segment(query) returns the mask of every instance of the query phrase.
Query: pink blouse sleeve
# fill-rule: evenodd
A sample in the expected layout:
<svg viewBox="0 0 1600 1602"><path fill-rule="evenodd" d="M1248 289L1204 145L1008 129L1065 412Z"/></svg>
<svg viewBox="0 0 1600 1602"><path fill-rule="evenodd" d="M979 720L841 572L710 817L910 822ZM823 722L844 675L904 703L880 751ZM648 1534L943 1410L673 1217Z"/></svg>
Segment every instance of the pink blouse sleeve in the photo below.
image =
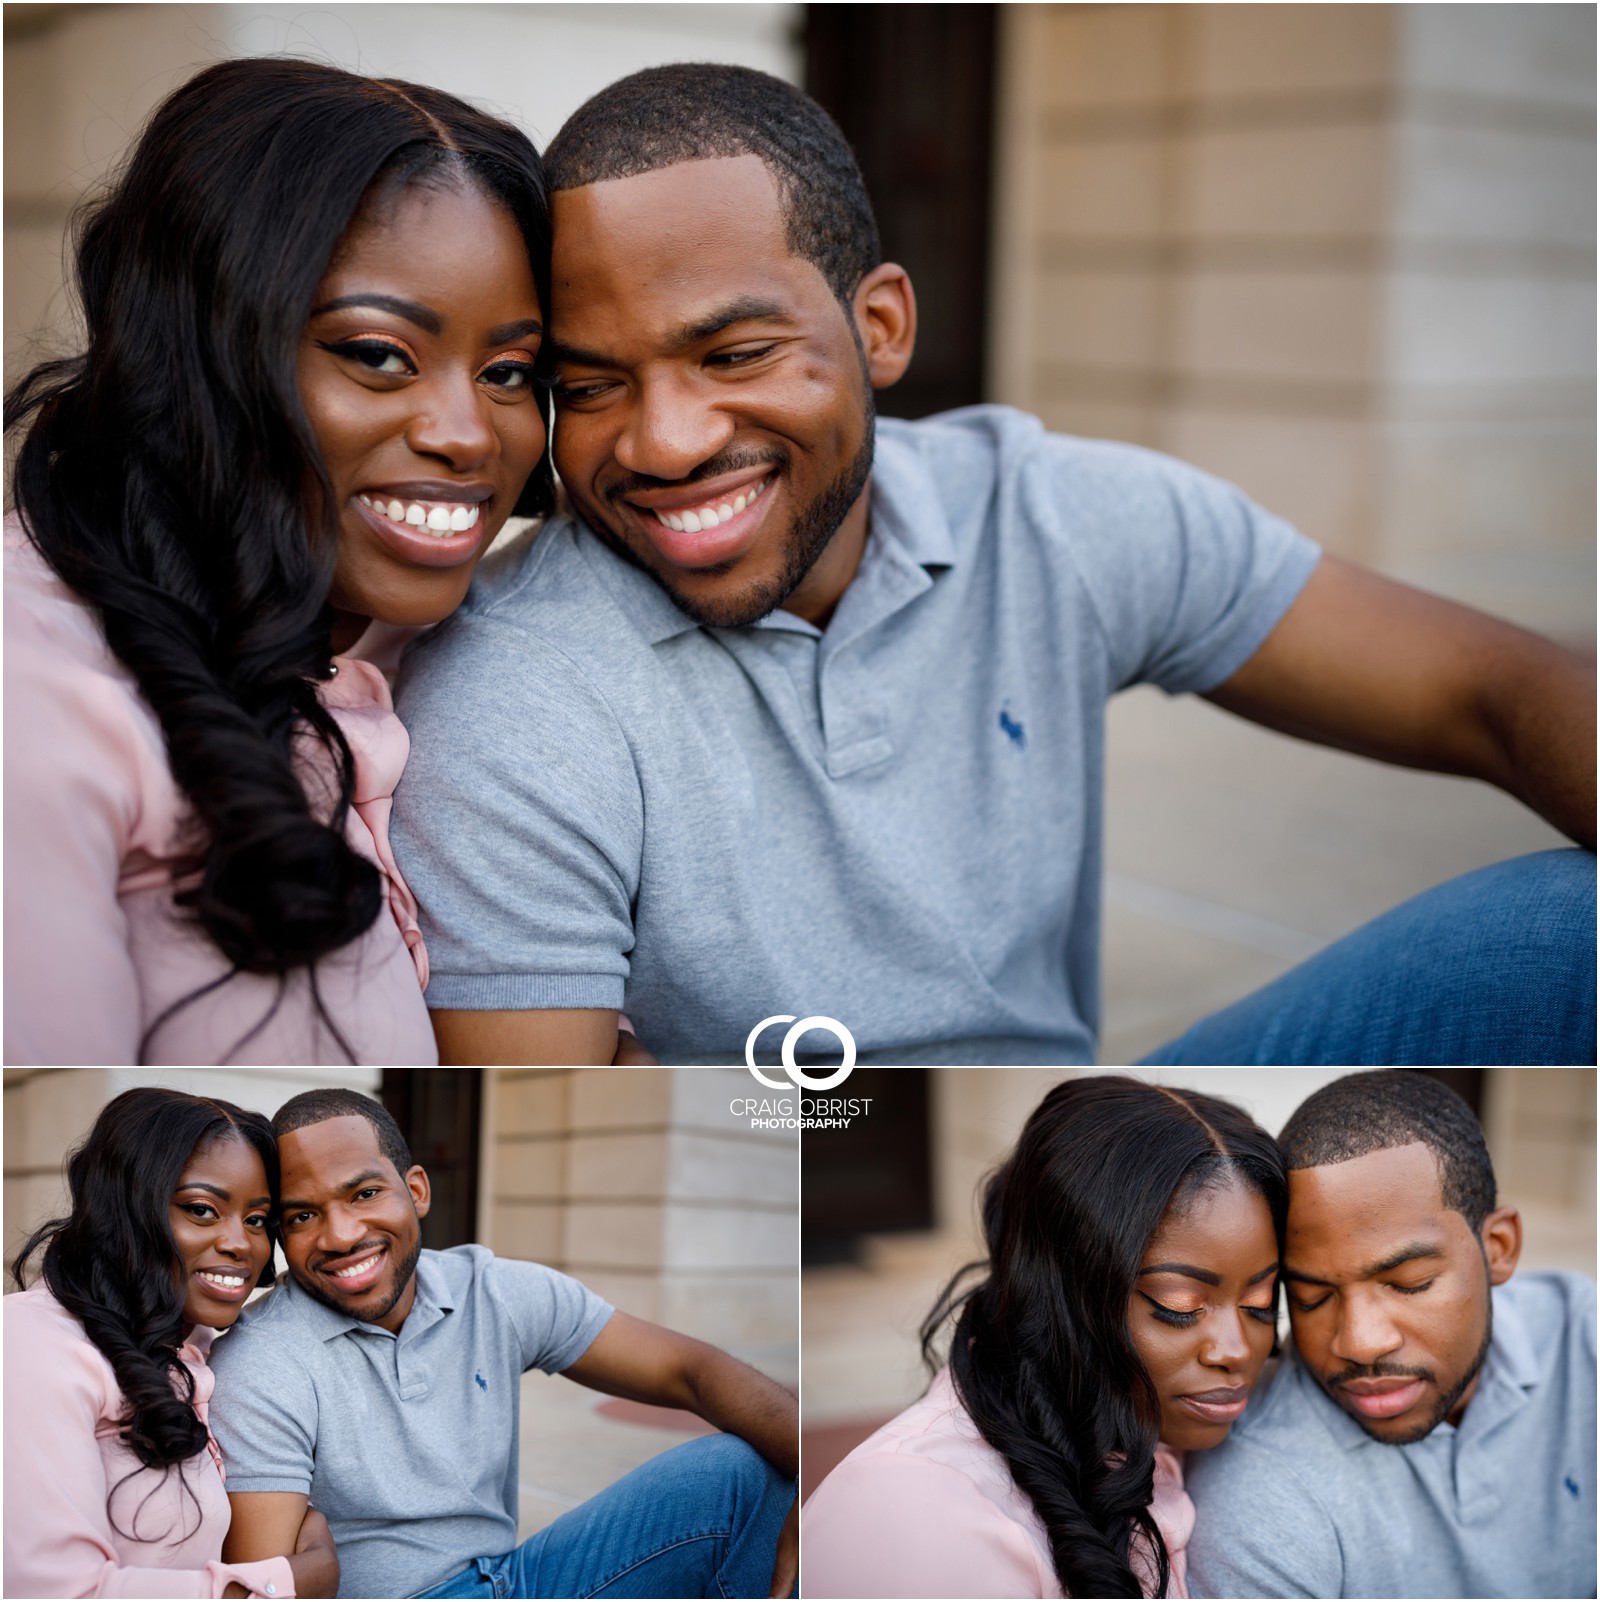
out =
<svg viewBox="0 0 1600 1602"><path fill-rule="evenodd" d="M959 1471L930 1459L909 1455L879 1455L842 1463L822 1483L802 1510L803 1589L809 1598L1036 1598L1061 1595L1053 1573L1046 1577L1026 1533Z"/></svg>
<svg viewBox="0 0 1600 1602"><path fill-rule="evenodd" d="M137 1061L141 1024L139 990L116 890L137 804L127 745L112 687L47 650L37 621L7 595L5 657L5 1061L15 1064L128 1065Z"/></svg>
<svg viewBox="0 0 1600 1602"><path fill-rule="evenodd" d="M242 1565L211 1561L194 1570L120 1565L106 1508L108 1485L95 1431L107 1402L104 1374L81 1343L62 1345L25 1338L8 1338L5 1349L4 1589L7 1596L188 1598L220 1597L228 1583L242 1584L250 1593L275 1599L294 1596L293 1572L285 1556ZM209 1459L202 1459L204 1472L214 1472Z"/></svg>

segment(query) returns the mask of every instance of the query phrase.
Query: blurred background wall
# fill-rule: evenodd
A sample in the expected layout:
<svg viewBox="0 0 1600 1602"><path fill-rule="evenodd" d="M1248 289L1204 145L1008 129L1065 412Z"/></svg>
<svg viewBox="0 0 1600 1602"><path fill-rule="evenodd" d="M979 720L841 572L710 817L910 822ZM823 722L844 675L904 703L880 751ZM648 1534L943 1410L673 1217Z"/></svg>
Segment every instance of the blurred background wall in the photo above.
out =
<svg viewBox="0 0 1600 1602"><path fill-rule="evenodd" d="M804 1136L802 1174L803 1493L808 1493L843 1455L923 1392L929 1377L921 1362L916 1331L939 1291L960 1266L983 1256L976 1200L981 1181L1008 1153L1028 1116L1052 1086L1089 1069L857 1069L848 1086L852 1095L872 1096L872 1107L850 1130ZM1505 1069L1438 1070L1477 1112L1494 1165L1501 1202L1518 1206L1524 1222L1523 1270L1559 1268L1594 1276L1596 1260L1596 1075L1593 1069ZM1306 1096L1348 1069L1134 1069L1138 1077L1226 1097L1275 1135Z"/></svg>
<svg viewBox="0 0 1600 1602"><path fill-rule="evenodd" d="M917 361L881 408L902 416L991 399L1037 411L1051 427L1152 445L1230 478L1336 552L1593 650L1595 611L1595 10L1579 5L258 5L6 5L5 26L5 370L71 344L70 310L61 292L62 230L72 205L109 170L152 106L195 68L235 53L285 52L441 85L520 121L542 145L583 98L616 76L653 62L704 58L743 62L805 84L834 113L859 153L889 252L912 270L923 314ZM1466 781L1412 775L1272 737L1199 703L1137 689L1110 711L1103 1061L1126 1062L1408 895L1496 858L1561 843L1515 803Z"/></svg>

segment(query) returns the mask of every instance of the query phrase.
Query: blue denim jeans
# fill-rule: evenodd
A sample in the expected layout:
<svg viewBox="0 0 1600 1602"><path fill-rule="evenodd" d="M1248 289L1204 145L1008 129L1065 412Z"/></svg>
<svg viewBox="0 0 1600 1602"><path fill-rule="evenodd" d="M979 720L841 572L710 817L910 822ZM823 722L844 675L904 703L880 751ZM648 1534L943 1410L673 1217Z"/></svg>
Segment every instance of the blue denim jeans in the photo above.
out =
<svg viewBox="0 0 1600 1602"><path fill-rule="evenodd" d="M1596 1050L1596 859L1586 851L1562 848L1489 866L1419 895L1330 946L1243 1000L1203 1020L1144 1060L1148 1065L1419 1065L1593 1064Z"/></svg>
<svg viewBox="0 0 1600 1602"><path fill-rule="evenodd" d="M660 1454L502 1556L478 1558L444 1584L421 1595L431 1598L638 1598L765 1597L769 1594L779 1533L797 1490L738 1437L721 1434L701 1438Z"/></svg>

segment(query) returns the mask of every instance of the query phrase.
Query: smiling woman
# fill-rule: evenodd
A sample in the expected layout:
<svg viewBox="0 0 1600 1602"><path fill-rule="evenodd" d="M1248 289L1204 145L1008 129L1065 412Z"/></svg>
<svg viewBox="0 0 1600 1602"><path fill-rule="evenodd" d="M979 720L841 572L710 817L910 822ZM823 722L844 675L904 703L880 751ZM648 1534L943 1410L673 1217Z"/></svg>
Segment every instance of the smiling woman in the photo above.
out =
<svg viewBox="0 0 1600 1602"><path fill-rule="evenodd" d="M157 110L113 187L77 220L77 280L88 336L82 356L37 367L7 397L7 428L24 426L6 529L6 1058L9 1063L430 1062L436 1056L422 995L428 971L412 898L388 849L387 810L409 746L373 657L397 648L395 629L435 624L461 603L477 560L509 515L548 507L545 407L533 380L548 284L549 222L540 159L522 132L438 91L289 60L237 60L202 71Z"/></svg>

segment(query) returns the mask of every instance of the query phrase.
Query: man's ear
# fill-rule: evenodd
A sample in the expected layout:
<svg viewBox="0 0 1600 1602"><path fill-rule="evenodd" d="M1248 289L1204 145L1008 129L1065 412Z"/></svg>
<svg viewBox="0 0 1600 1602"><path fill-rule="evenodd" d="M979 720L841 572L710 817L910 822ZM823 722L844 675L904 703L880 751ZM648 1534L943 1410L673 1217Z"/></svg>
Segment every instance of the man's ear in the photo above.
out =
<svg viewBox="0 0 1600 1602"><path fill-rule="evenodd" d="M431 1188L425 1169L419 1165L414 1165L407 1170L405 1182L412 1199L419 1219L427 1215L431 1202Z"/></svg>
<svg viewBox="0 0 1600 1602"><path fill-rule="evenodd" d="M1505 1206L1486 1214L1480 1235L1488 1267L1491 1286L1503 1284L1511 1278L1517 1266L1522 1246L1522 1228L1519 1211L1514 1207Z"/></svg>
<svg viewBox="0 0 1600 1602"><path fill-rule="evenodd" d="M864 276L856 290L852 302L856 328L864 350L869 380L875 389L889 387L899 380L909 364L915 344L917 317L915 294L907 272L895 263L882 263Z"/></svg>

